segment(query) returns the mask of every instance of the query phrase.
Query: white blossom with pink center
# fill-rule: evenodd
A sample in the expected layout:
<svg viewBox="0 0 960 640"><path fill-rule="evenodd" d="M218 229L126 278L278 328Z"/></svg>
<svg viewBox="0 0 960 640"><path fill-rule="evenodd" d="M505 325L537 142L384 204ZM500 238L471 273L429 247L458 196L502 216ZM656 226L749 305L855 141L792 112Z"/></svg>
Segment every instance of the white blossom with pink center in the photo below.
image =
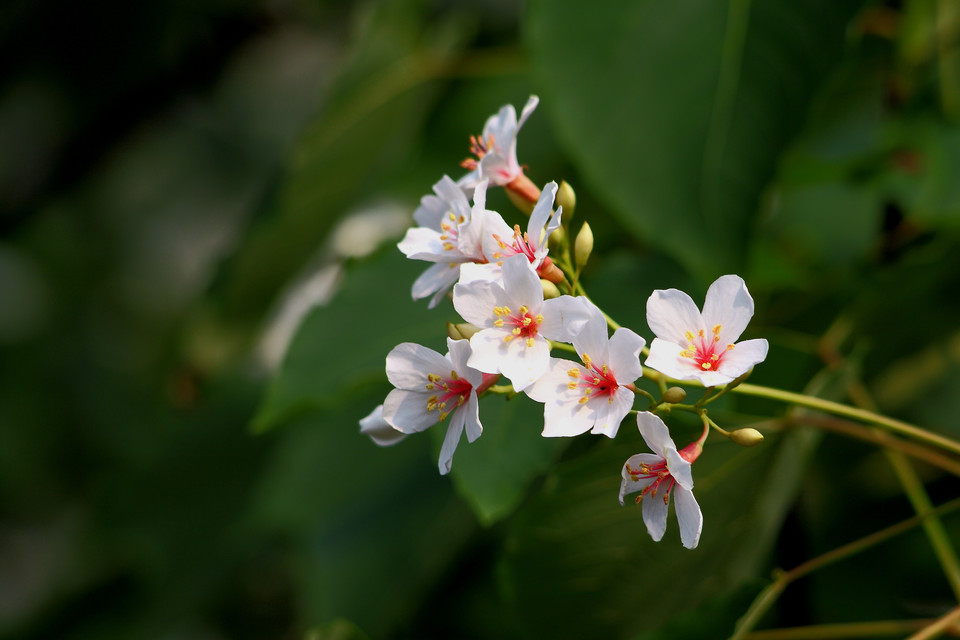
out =
<svg viewBox="0 0 960 640"><path fill-rule="evenodd" d="M486 373L501 373L510 380L515 390L522 391L532 384L546 372L550 358L549 340L570 342L588 321L588 313L581 299L566 296L544 301L542 285L525 256L517 255L505 260L502 267L502 282L491 281L472 271L483 269L477 265L463 265L463 279L454 288L453 304L456 310L463 318L481 329L469 339L473 352L467 364Z"/></svg>
<svg viewBox="0 0 960 640"><path fill-rule="evenodd" d="M383 419L383 405L378 405L373 411L364 418L359 421L361 429L361 433L370 437L373 442L380 446L391 446L397 443L406 437L406 435L393 427Z"/></svg>
<svg viewBox="0 0 960 640"><path fill-rule="evenodd" d="M637 418L638 428L645 442L654 453L632 455L623 466L619 499L622 506L625 495L640 492L635 501L642 504L642 515L649 534L656 541L661 540L666 530L668 510L671 493L675 496L675 509L680 530L681 541L684 547L692 549L698 545L703 523L701 510L693 495L692 463L699 456L703 444L698 440L678 452L666 426L660 418L650 412L639 412Z"/></svg>
<svg viewBox="0 0 960 640"><path fill-rule="evenodd" d="M730 383L765 359L769 346L765 339L754 339L736 343L754 313L754 304L743 280L737 275L725 275L716 280L707 291L702 314L688 294L675 289L655 290L647 301L647 318L649 327L657 337L651 343L646 365L666 375L679 380L697 380L707 387Z"/></svg>
<svg viewBox="0 0 960 640"><path fill-rule="evenodd" d="M491 185L506 186L522 175L523 170L517 159L517 136L520 129L539 103L538 96L530 96L518 121L515 109L512 105L505 105L497 113L487 119L480 137L471 136L471 153L476 157L464 160L462 166L470 171L458 180L458 184L467 191L474 189L481 180L488 179Z"/></svg>
<svg viewBox="0 0 960 640"><path fill-rule="evenodd" d="M440 474L447 474L450 470L453 456L462 434L465 430L468 442L474 442L483 432L479 418L478 392L495 381L496 376L483 376L481 372L466 364L471 354L469 341L447 339L449 353L445 356L415 343L403 343L394 348L386 357L386 373L389 380L396 388L389 393L383 405L382 417L385 422L404 434L420 432L451 417L441 450L439 462Z"/></svg>
<svg viewBox="0 0 960 640"><path fill-rule="evenodd" d="M585 305L589 313L589 321L572 342L583 364L564 359L551 358L547 373L524 392L533 399L544 404L544 427L542 435L548 437L576 436L592 429L592 433L615 437L621 422L634 404L633 382L643 374L639 356L646 341L629 329L619 327L608 340L607 322L599 308L586 300Z"/></svg>
<svg viewBox="0 0 960 640"><path fill-rule="evenodd" d="M428 308L434 308L460 277L460 265L467 262L485 262L482 245L482 230L485 210L486 180L477 184L473 196L474 203L471 207L462 189L447 175L432 187L436 195L426 195L421 200L421 204L414 214L414 220L419 226L409 229L398 247L408 258L436 263L425 271L413 284L412 295L415 300L431 296Z"/></svg>
<svg viewBox="0 0 960 640"><path fill-rule="evenodd" d="M522 232L519 224L510 229L499 213L487 210L483 215L482 241L483 253L488 262L485 268L489 279L499 280L502 261L516 255L523 255L542 278L558 281L562 278L562 273L554 266L548 255L548 238L561 224L562 207L558 207L554 213L553 206L558 187L555 182L550 182L543 189L528 221L526 232ZM559 278L555 278L553 274L559 274Z"/></svg>

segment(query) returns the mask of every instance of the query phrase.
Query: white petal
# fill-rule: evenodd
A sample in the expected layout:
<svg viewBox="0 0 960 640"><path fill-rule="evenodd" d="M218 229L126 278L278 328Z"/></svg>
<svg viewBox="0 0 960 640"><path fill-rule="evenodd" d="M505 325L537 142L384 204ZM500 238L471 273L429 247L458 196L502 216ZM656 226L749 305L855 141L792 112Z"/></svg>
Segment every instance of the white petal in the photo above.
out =
<svg viewBox="0 0 960 640"><path fill-rule="evenodd" d="M391 384L399 389L426 391L427 375L431 373L447 376L452 369L452 363L445 357L433 350L415 343L408 342L399 345L390 351L386 358L386 374Z"/></svg>
<svg viewBox="0 0 960 640"><path fill-rule="evenodd" d="M414 433L422 431L437 423L439 419L439 413L435 410L431 412L426 411L427 401L431 394L398 389L394 389L387 396L384 402L383 417L391 426L406 434Z"/></svg>
<svg viewBox="0 0 960 640"><path fill-rule="evenodd" d="M532 314L539 313L543 302L543 289L539 278L531 266L526 256L517 255L503 261L502 270L504 289L513 309L523 305L527 306Z"/></svg>
<svg viewBox="0 0 960 640"><path fill-rule="evenodd" d="M488 180L482 180L476 184L473 194L473 204L472 211L475 215L476 212L485 210L486 194L488 187Z"/></svg>
<svg viewBox="0 0 960 640"><path fill-rule="evenodd" d="M671 476L675 479L678 485L689 490L693 489L692 467L691 463L681 457L678 451L673 448L667 448L665 457L667 464L667 468L670 472Z"/></svg>
<svg viewBox="0 0 960 640"><path fill-rule="evenodd" d="M680 532L681 540L684 547L692 549L697 547L701 535L703 520L701 510L692 492L680 486L676 486L673 492L675 496L675 506Z"/></svg>
<svg viewBox="0 0 960 640"><path fill-rule="evenodd" d="M380 446L390 446L397 443L407 436L391 426L383 418L383 405L378 405L373 411L364 418L360 420L361 433L370 437L373 442Z"/></svg>
<svg viewBox="0 0 960 640"><path fill-rule="evenodd" d="M489 180L490 184L501 186L507 184L513 180L519 172L520 169L515 160L512 162L500 152L496 151L486 155L480 160L478 168L482 178Z"/></svg>
<svg viewBox="0 0 960 640"><path fill-rule="evenodd" d="M502 278L500 266L496 263L463 263L460 268L460 275L459 284L466 285L478 281L495 283L499 286L502 296Z"/></svg>
<svg viewBox="0 0 960 640"><path fill-rule="evenodd" d="M468 441L472 443L481 435L483 430L482 425L479 420L479 401L476 393L471 393L468 398L466 403L458 411L463 411L465 422L465 428Z"/></svg>
<svg viewBox="0 0 960 640"><path fill-rule="evenodd" d="M697 332L702 328L701 315L695 304L689 295L676 289L654 290L647 302L647 321L650 328L658 338L679 344L686 344L685 332L690 331Z"/></svg>
<svg viewBox="0 0 960 640"><path fill-rule="evenodd" d="M468 381L474 388L480 385L482 381L482 373L479 371L468 366L467 362L472 354L472 350L469 341L465 339L457 340L448 337L447 342L449 353L447 356L451 363L455 372L462 378Z"/></svg>
<svg viewBox="0 0 960 640"><path fill-rule="evenodd" d="M516 126L517 131L520 129L538 105L539 99L537 95L531 95L523 108L518 122Z"/></svg>
<svg viewBox="0 0 960 640"><path fill-rule="evenodd" d="M704 304L702 316L705 330L710 331L716 325L722 325L720 337L723 344L736 342L749 322L754 312L754 303L743 280L739 276L733 275L726 275L717 279L708 289Z"/></svg>
<svg viewBox="0 0 960 640"><path fill-rule="evenodd" d="M491 328L479 331L470 338L471 349L472 353L467 363L470 367L485 373L500 373L500 364L506 350L503 338L510 333L504 329Z"/></svg>
<svg viewBox="0 0 960 640"><path fill-rule="evenodd" d="M528 387L523 391L532 399L540 403L553 402L560 402L561 396L570 391L567 386L572 379L568 375L568 371L573 368L583 371L583 367L570 360L550 357L546 373L538 379L536 383Z"/></svg>
<svg viewBox="0 0 960 640"><path fill-rule="evenodd" d="M434 195L426 195L421 198L421 204L415 211L413 215L415 221L420 227L424 227L439 231L442 220L449 210L448 204L440 198Z"/></svg>
<svg viewBox="0 0 960 640"><path fill-rule="evenodd" d="M463 412L457 411L453 415L448 426L441 449L439 460L439 470L442 475L446 475L451 470L452 464L452 459L464 429L464 416Z"/></svg>
<svg viewBox="0 0 960 640"><path fill-rule="evenodd" d="M467 321L479 327L492 327L496 318L493 312L494 307L502 305L501 301L504 297L503 289L495 283L484 280L477 279L466 283L459 283L454 286L453 304L457 312ZM470 269L463 269L469 274L476 270Z"/></svg>
<svg viewBox="0 0 960 640"><path fill-rule="evenodd" d="M457 281L460 271L460 263L438 263L432 265L416 279L412 288L412 296L415 301L434 294L435 298L431 301L429 308L435 307L440 298L447 293Z"/></svg>
<svg viewBox="0 0 960 640"><path fill-rule="evenodd" d="M628 384L642 376L642 367L639 360L640 354L645 344L645 340L628 328L618 328L608 342L608 364L618 382L622 385Z"/></svg>
<svg viewBox="0 0 960 640"><path fill-rule="evenodd" d="M594 411L585 404L579 404L576 396L564 402L545 402L544 417L544 427L542 433L543 437L570 437L582 434L590 430L594 423Z"/></svg>
<svg viewBox="0 0 960 640"><path fill-rule="evenodd" d="M445 175L440 181L432 187L439 197L446 202L448 206L448 211L452 212L455 218L459 218L462 216L466 218L470 217L471 208L466 196L461 188L452 179Z"/></svg>
<svg viewBox="0 0 960 640"><path fill-rule="evenodd" d="M615 437L622 421L633 407L634 395L630 390L623 388L618 388L610 398L595 398L586 404L599 405L595 422L591 433L605 435L611 438Z"/></svg>
<svg viewBox="0 0 960 640"><path fill-rule="evenodd" d="M440 239L441 232L422 226L408 229L404 237L397 245L403 254L410 259L436 262L445 261L449 262L449 251L445 251L443 246L444 241Z"/></svg>
<svg viewBox="0 0 960 640"><path fill-rule="evenodd" d="M768 351L768 344L766 339L754 339L737 343L733 349L725 353L718 368L719 372L734 379L745 373L752 367L765 359Z"/></svg>
<svg viewBox="0 0 960 640"><path fill-rule="evenodd" d="M500 214L494 211L485 211L482 216L483 224L481 241L483 254L487 260L493 261L498 260L503 257L502 252L503 251L498 242L498 238L506 244L511 244L514 233L512 228L507 225Z"/></svg>
<svg viewBox="0 0 960 640"><path fill-rule="evenodd" d="M502 145L508 144L509 139L512 139L515 134L517 126L517 120L515 108L511 105L504 105L497 113L489 117L485 123L483 130L483 136L484 142L489 142L489 139L492 135L495 147L502 151Z"/></svg>
<svg viewBox="0 0 960 640"><path fill-rule="evenodd" d="M550 347L544 338L536 337L532 346L528 346L523 338L516 338L507 343L503 343L506 347L505 352L500 351L499 371L508 378L516 391L522 391L532 384L546 372L549 362Z"/></svg>
<svg viewBox="0 0 960 640"><path fill-rule="evenodd" d="M528 223L527 232L529 238L534 244L534 248L539 248L546 244L546 228L551 217L554 200L558 187L556 182L549 182L542 190L539 199L532 212Z"/></svg>
<svg viewBox="0 0 960 640"><path fill-rule="evenodd" d="M610 365L608 351L608 330L606 321L601 310L588 300L584 298L576 298L588 313L588 320L573 339L572 343L579 355L587 354L599 367L605 364ZM612 368L616 374L616 369Z"/></svg>
<svg viewBox="0 0 960 640"><path fill-rule="evenodd" d="M549 340L565 342L571 342L583 329L589 320L589 312L584 304L585 298L579 297L575 298L565 295L554 299L546 300L543 304L544 321L540 326L540 333Z"/></svg>
<svg viewBox="0 0 960 640"><path fill-rule="evenodd" d="M650 345L648 356L644 364L672 378L680 380L691 380L698 379L703 372L697 365L695 361L689 358L684 358L680 354L685 348L675 343L655 337Z"/></svg>
<svg viewBox="0 0 960 640"><path fill-rule="evenodd" d="M655 542L661 540L665 532L668 509L668 505L664 500L664 496L669 494L658 492L655 496L653 493L646 495L642 501L642 512L644 521L648 531Z"/></svg>
<svg viewBox="0 0 960 640"><path fill-rule="evenodd" d="M627 469L628 466L634 469L638 469L643 465L653 465L660 462L661 458L652 454L635 454L626 461L622 469L622 480L619 498L620 505L624 505L624 496L641 491L651 484L653 480L652 478L642 478L636 481L632 479Z"/></svg>
<svg viewBox="0 0 960 640"><path fill-rule="evenodd" d="M669 449L676 450L676 446L670 437L668 429L663 421L653 413L642 411L637 414L637 422L639 430L648 447L661 458L665 458L665 452Z"/></svg>

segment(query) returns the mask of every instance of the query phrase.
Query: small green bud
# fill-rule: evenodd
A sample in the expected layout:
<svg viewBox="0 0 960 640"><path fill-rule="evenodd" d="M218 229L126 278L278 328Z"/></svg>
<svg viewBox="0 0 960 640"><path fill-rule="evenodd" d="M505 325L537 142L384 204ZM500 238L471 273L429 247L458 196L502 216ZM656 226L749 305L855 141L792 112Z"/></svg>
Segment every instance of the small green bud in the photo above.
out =
<svg viewBox="0 0 960 640"><path fill-rule="evenodd" d="M751 428L744 428L730 432L729 436L731 441L746 447L751 447L763 441L763 435L755 429Z"/></svg>
<svg viewBox="0 0 960 640"><path fill-rule="evenodd" d="M560 297L561 293L555 284L549 280L541 279L541 284L543 289L544 299L552 299Z"/></svg>
<svg viewBox="0 0 960 640"><path fill-rule="evenodd" d="M681 387L674 386L667 389L663 394L663 401L672 404L681 403L686 397L686 391Z"/></svg>
<svg viewBox="0 0 960 640"><path fill-rule="evenodd" d="M574 189L565 181L561 181L557 193L555 203L563 209L562 218L565 223L569 223L572 219L575 211L576 203L576 195Z"/></svg>
<svg viewBox="0 0 960 640"><path fill-rule="evenodd" d="M548 245L553 248L558 247L562 247L566 239L566 231L562 226L555 229L550 235L548 239Z"/></svg>
<svg viewBox="0 0 960 640"><path fill-rule="evenodd" d="M582 268L587 262L593 249L594 243L594 239L591 228L585 221L575 240L574 247L575 260L578 268Z"/></svg>
<svg viewBox="0 0 960 640"><path fill-rule="evenodd" d="M450 338L455 340L466 339L470 339L473 335L479 331L479 328L469 323L462 323L454 324L447 321L447 334Z"/></svg>

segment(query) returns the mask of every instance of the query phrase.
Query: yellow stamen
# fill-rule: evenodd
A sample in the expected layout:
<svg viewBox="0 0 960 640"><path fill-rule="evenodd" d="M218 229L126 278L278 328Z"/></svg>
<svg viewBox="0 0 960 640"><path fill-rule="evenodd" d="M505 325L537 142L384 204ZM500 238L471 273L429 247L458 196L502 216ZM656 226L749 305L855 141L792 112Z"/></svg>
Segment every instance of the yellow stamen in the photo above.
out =
<svg viewBox="0 0 960 640"><path fill-rule="evenodd" d="M569 390L575 390L577 387L578 386L576 382L571 382L567 384Z"/></svg>
<svg viewBox="0 0 960 640"><path fill-rule="evenodd" d="M521 333L521 328L519 327L515 327L512 331L513 334L519 336Z"/></svg>
<svg viewBox="0 0 960 640"><path fill-rule="evenodd" d="M529 338L529 336L526 340L526 346L529 347L533 347L535 342L533 338Z"/></svg>
<svg viewBox="0 0 960 640"><path fill-rule="evenodd" d="M572 368L567 371L569 377L576 378L578 378L580 374L579 370L575 368Z"/></svg>
<svg viewBox="0 0 960 640"><path fill-rule="evenodd" d="M497 327L503 327L504 323L503 319L499 318L494 322L494 326Z"/></svg>

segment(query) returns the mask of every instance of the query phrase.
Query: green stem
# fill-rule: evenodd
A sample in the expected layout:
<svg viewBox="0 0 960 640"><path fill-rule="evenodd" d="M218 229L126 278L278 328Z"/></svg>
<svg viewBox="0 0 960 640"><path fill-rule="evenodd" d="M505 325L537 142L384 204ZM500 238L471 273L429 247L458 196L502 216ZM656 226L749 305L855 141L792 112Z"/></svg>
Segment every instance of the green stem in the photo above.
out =
<svg viewBox="0 0 960 640"><path fill-rule="evenodd" d="M960 455L960 443L910 424L869 411L816 397L747 383L742 383L731 392L757 397L767 398L839 415L882 427L889 430L927 443Z"/></svg>
<svg viewBox="0 0 960 640"><path fill-rule="evenodd" d="M912 528L921 523L926 519L935 515L941 515L960 508L960 497L922 514L918 515L849 543L805 562L786 572L778 572L774 581L761 592L738 623L734 633L729 640L743 640L754 626L759 621L789 584L819 569L872 547Z"/></svg>
<svg viewBox="0 0 960 640"><path fill-rule="evenodd" d="M745 640L809 640L813 638L823 639L860 638L875 638L883 636L893 636L901 638L908 633L922 628L934 621L924 619L914 620L894 620L815 625L788 628L772 629L753 632L745 636Z"/></svg>
<svg viewBox="0 0 960 640"><path fill-rule="evenodd" d="M940 636L946 630L960 621L960 606L952 610L945 615L917 633L909 637L907 640L929 640Z"/></svg>

